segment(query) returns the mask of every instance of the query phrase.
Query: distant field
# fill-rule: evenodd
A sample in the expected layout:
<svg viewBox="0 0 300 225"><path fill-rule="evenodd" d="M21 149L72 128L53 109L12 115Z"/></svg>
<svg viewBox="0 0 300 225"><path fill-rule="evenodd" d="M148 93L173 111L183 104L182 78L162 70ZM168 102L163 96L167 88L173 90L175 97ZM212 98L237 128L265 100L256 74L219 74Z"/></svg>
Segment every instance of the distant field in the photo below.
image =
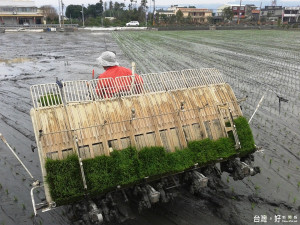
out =
<svg viewBox="0 0 300 225"><path fill-rule="evenodd" d="M300 178L299 166L300 158L300 45L300 33L284 31L252 31L178 31L156 32L116 32L112 34L128 58L137 63L138 72L143 73L158 72L206 67L215 67L219 69L228 83L232 86L238 98L249 96L246 101L241 103L244 115L249 119L264 94L264 99L251 124L257 145L263 147L264 152L256 155L255 163L262 168L262 174L243 181L250 190L257 192L261 197L285 201L292 207L297 207L300 202L299 196ZM279 114L279 102L277 96L284 97L290 101L281 103L281 114ZM245 191L244 186L238 188ZM272 215L272 211L267 213Z"/></svg>
<svg viewBox="0 0 300 225"><path fill-rule="evenodd" d="M283 114L291 113L289 119L299 120L297 112L299 111L300 89L300 78L299 74L300 68L300 32L272 31L168 31L166 32L115 32L113 35L126 55L133 61L137 63L137 72L144 73L158 72L187 69L190 68L213 67L218 68L223 74L227 82L232 85L238 97L249 96L249 98L246 105L253 106L257 104L264 91L271 90L290 99L290 104L282 104L283 110ZM270 91L267 94L266 105L270 106L270 110L276 114L278 109L277 98L275 93Z"/></svg>

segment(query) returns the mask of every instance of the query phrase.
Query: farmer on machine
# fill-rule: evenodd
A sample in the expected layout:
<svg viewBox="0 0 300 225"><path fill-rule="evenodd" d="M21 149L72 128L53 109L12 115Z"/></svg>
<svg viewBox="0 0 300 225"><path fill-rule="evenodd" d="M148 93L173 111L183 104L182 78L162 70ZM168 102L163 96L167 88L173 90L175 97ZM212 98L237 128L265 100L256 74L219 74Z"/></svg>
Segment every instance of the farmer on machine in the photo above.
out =
<svg viewBox="0 0 300 225"><path fill-rule="evenodd" d="M142 88L143 82L142 78L138 75L134 73L134 78L130 76L133 75L131 70L127 68L119 66L119 64L116 59L116 54L110 51L106 51L101 54L99 58L97 58L98 64L104 68L105 72L99 75L96 91L99 96L106 98L115 97L118 93L122 93L130 92L136 94L142 93ZM116 78L120 76L122 78ZM108 79L102 79L106 77Z"/></svg>

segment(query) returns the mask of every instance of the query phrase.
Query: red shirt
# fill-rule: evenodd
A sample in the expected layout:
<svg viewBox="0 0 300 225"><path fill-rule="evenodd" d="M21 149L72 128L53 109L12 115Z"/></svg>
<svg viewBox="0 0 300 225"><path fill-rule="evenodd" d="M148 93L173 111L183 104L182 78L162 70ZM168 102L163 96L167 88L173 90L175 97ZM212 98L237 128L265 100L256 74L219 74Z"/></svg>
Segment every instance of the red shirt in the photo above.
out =
<svg viewBox="0 0 300 225"><path fill-rule="evenodd" d="M123 92L128 92L132 91L132 93L137 94L141 93L142 91L143 80L142 79L139 75L135 74L135 79L133 85L132 82L132 77L125 78L127 77L125 76L132 76L132 71L129 69L124 67L118 66L113 66L108 68L105 72L99 75L98 79L99 79L96 90L97 94L102 97L107 98L114 96L118 93ZM116 77L123 77L120 79L116 79ZM103 78L112 78L112 79L105 79L101 80ZM111 80L113 79L115 81L114 82Z"/></svg>

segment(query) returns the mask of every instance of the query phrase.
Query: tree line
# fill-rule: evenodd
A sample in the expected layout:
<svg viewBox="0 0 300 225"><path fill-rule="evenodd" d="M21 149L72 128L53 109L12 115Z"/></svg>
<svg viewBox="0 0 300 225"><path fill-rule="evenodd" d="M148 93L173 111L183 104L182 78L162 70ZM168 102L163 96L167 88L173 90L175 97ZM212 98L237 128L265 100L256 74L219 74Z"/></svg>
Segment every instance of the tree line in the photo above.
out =
<svg viewBox="0 0 300 225"><path fill-rule="evenodd" d="M147 0L142 0L140 5L137 6L134 0L130 0L128 7L123 3L108 1L110 2L103 2L103 0L99 0L96 4L90 4L86 7L81 5L68 5L65 10L65 17L68 19L63 22L83 25L83 17L86 26L125 26L126 23L130 21L139 21L140 25L142 26L146 25L146 21L148 26L162 24L162 25L173 24L192 24L192 19L190 16L186 18L183 17L183 13L179 10L176 14L169 17L163 14L160 15L159 10L154 16L154 12L148 12ZM52 12L56 10L50 6L42 6L43 11L48 23L58 23L58 14Z"/></svg>
<svg viewBox="0 0 300 225"><path fill-rule="evenodd" d="M111 1L107 2L103 2L103 0L99 0L96 4L90 4L86 7L81 5L68 5L65 10L64 17L68 19L64 20L65 23L72 23L82 25L83 23L83 17L86 26L104 26L117 25L121 26L132 20L139 21L141 25L145 24L146 20L146 13L148 9L147 5L147 0L142 0L140 5L137 7L133 0L130 0L130 4L126 7L124 3L115 2ZM45 17L48 24L54 24L59 22L59 16L55 8L49 5L45 5L39 8ZM152 14L148 12L148 21L153 18ZM114 18L114 20L110 20L109 18Z"/></svg>
<svg viewBox="0 0 300 225"><path fill-rule="evenodd" d="M96 4L90 4L86 7L82 5L68 5L65 10L65 17L68 19L63 22L69 24L76 24L83 25L83 17L85 26L125 26L126 23L130 21L139 21L141 26L149 25L147 26L155 25L159 25L163 26L168 25L177 25L192 24L194 23L191 16L184 17L182 12L179 9L174 15L168 16L160 12L158 9L154 16L153 12L148 12L147 0L141 0L141 4L137 6L134 0L130 0L128 7L124 3L114 2L110 0L109 2L103 2L103 0L99 0ZM43 12L46 18L48 24L58 23L59 19L56 10L51 6L47 5L40 8ZM223 8L223 21L232 21L233 17L233 12L231 7ZM210 24L214 23L213 17L209 17L206 21Z"/></svg>

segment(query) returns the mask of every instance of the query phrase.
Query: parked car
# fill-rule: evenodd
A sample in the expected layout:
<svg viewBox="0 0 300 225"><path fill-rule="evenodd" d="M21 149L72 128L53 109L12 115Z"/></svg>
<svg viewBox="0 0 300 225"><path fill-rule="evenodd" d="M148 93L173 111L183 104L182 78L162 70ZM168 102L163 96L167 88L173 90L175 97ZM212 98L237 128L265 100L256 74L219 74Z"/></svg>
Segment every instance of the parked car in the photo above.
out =
<svg viewBox="0 0 300 225"><path fill-rule="evenodd" d="M23 24L24 27L29 27L29 23L25 22Z"/></svg>
<svg viewBox="0 0 300 225"><path fill-rule="evenodd" d="M139 22L137 21L131 21L127 23L126 24L127 27L132 26L139 26Z"/></svg>

